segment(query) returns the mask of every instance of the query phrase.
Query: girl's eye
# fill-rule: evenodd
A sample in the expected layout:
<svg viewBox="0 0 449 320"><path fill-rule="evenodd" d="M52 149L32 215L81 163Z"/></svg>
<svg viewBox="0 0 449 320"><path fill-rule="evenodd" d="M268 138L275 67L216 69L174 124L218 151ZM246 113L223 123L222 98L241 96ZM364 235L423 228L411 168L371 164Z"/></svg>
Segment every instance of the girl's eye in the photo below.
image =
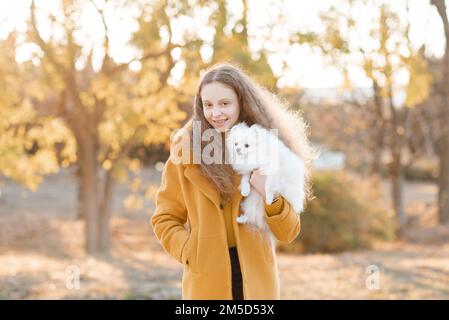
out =
<svg viewBox="0 0 449 320"><path fill-rule="evenodd" d="M223 105L228 105L229 103L228 102L224 102Z"/></svg>
<svg viewBox="0 0 449 320"><path fill-rule="evenodd" d="M244 145L246 149L247 148L249 147L249 144L246 144Z"/></svg>

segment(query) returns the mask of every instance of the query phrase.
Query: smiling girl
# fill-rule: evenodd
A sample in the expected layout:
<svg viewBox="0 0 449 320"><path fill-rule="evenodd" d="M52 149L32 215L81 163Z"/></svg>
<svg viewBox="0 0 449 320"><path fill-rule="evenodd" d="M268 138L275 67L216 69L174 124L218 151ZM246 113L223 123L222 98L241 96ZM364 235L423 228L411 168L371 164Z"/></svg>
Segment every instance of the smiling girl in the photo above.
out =
<svg viewBox="0 0 449 320"><path fill-rule="evenodd" d="M225 139L230 129L236 124L243 121L250 126L256 123L267 129L277 129L280 139L310 167L314 154L306 135L306 127L301 117L291 112L273 95L255 83L240 69L230 64L218 64L209 69L200 79L195 97L193 116L176 137L172 145L170 156L165 165L160 186L156 195L156 209L151 221L154 232L165 251L183 264L182 299L280 299L279 277L275 252L269 243L248 230L246 226L237 223L242 197L238 189L240 178L226 161ZM277 240L288 243L293 241L300 233L300 216L282 196L278 196L271 204L265 205L265 219ZM188 152L192 151L203 160L205 149L218 151L220 161L211 163L207 161L194 162L190 155L182 164L174 160L178 155L174 147L179 140L187 143ZM256 170L251 174L250 184L264 199L266 177ZM202 132L209 130L220 133L211 142L200 139L199 150L195 150L195 131L198 127ZM308 170L306 180L309 181Z"/></svg>

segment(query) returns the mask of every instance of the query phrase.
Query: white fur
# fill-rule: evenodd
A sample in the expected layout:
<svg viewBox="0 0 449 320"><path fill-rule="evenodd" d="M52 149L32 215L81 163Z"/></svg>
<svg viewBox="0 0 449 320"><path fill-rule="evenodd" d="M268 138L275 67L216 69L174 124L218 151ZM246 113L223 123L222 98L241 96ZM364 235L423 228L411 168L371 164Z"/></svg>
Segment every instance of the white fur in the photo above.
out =
<svg viewBox="0 0 449 320"><path fill-rule="evenodd" d="M302 159L291 151L276 135L257 124L249 126L243 122L232 127L226 140L226 146L231 157L231 164L234 170L242 175L240 190L245 198L242 202L242 214L237 218L237 222L251 226L256 227L269 236L270 240L274 245L275 239L265 219L265 205L261 196L250 184L250 177L253 170L258 169L266 176L266 204L271 204L275 193L282 195L298 214L304 210L305 186L305 167ZM240 147L240 154L236 151Z"/></svg>

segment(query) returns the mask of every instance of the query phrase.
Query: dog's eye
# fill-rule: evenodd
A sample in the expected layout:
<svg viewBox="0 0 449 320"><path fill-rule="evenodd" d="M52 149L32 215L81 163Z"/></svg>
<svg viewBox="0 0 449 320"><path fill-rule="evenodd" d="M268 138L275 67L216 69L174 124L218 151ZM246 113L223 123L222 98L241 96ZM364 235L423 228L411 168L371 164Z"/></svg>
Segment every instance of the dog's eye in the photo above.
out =
<svg viewBox="0 0 449 320"><path fill-rule="evenodd" d="M235 142L235 146L239 145L237 144L239 143Z"/></svg>
<svg viewBox="0 0 449 320"><path fill-rule="evenodd" d="M246 149L247 148L249 147L249 144L246 144L244 145Z"/></svg>

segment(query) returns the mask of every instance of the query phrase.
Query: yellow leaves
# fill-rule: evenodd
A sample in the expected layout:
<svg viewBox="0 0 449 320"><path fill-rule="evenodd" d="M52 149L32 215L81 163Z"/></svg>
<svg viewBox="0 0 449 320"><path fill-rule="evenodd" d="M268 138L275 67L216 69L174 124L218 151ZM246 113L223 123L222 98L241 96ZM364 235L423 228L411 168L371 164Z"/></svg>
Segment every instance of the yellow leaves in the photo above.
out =
<svg viewBox="0 0 449 320"><path fill-rule="evenodd" d="M109 159L105 159L107 160L103 161L102 165L105 170L107 171L111 169L112 167L112 163Z"/></svg>
<svg viewBox="0 0 449 320"><path fill-rule="evenodd" d="M63 167L68 167L71 163L75 163L77 160L76 151L77 147L76 142L74 138L68 130L63 141L63 145L62 149L59 154L59 157L62 158L61 163Z"/></svg>
<svg viewBox="0 0 449 320"><path fill-rule="evenodd" d="M83 104L83 105L87 106L91 108L93 107L95 103L95 99L93 95L89 92L81 92L80 94L80 98Z"/></svg>
<svg viewBox="0 0 449 320"><path fill-rule="evenodd" d="M35 155L31 157L30 162L31 162L31 166L34 166L34 169L38 169L41 172L45 174L58 172L59 168L57 159L54 151L50 150L40 149L41 150L37 151Z"/></svg>
<svg viewBox="0 0 449 320"><path fill-rule="evenodd" d="M378 91L383 98L389 99L390 96L397 97L399 92L406 91L406 99L402 106L412 107L427 100L432 82L432 78L424 58L412 44L410 37L410 22L406 15L402 16L398 14L397 8L387 3L376 5L371 1L354 6L346 7L352 1L343 1L340 7L334 7L322 15L321 19L326 31L322 39L320 48L324 54L343 74L344 85L357 86L357 84L351 84L346 74L347 70L363 71L366 77L376 84ZM362 11L366 14L362 19L357 19ZM355 17L355 21L350 21Z"/></svg>
<svg viewBox="0 0 449 320"><path fill-rule="evenodd" d="M373 61L372 60L370 57L366 57L365 55L364 59L364 63L363 65L364 71L366 75L369 79L373 79L374 73Z"/></svg>
<svg viewBox="0 0 449 320"><path fill-rule="evenodd" d="M144 202L142 198L134 194L131 194L127 196L127 197L124 201L124 208L130 211L135 211L140 210L143 208L143 204Z"/></svg>
<svg viewBox="0 0 449 320"><path fill-rule="evenodd" d="M128 177L128 173L127 168L123 163L123 161L120 161L116 163L113 169L113 172L114 176L118 181L123 182L127 181Z"/></svg>
<svg viewBox="0 0 449 320"><path fill-rule="evenodd" d="M95 94L96 95L98 99L103 99L105 98L107 94L108 80L107 78L102 76L92 81L91 89L94 95Z"/></svg>
<svg viewBox="0 0 449 320"><path fill-rule="evenodd" d="M127 180L130 172L138 172L142 165L139 159L130 159L128 153L141 144L163 142L168 140L171 130L179 126L179 122L186 118L186 113L178 109L179 94L169 86L162 87L160 78L163 72L171 72L171 61L164 56L146 59L138 73L126 68L109 77L88 65L92 58L86 50L80 51L80 46L59 41L57 37L46 43L58 63L75 75L65 73L53 63L51 57L41 52L32 59L20 64L16 64L13 50L0 50L0 86L4 92L0 96L0 174L5 174L24 183L32 188L36 188L42 179L40 175L57 172L59 165L66 168L77 161L77 144L72 131L76 126L67 127L65 122L79 124L89 140L98 131L100 150L96 155L104 170L112 170L115 177L122 181ZM142 53L159 52L164 47L159 41L151 48L155 41L151 41L141 48ZM79 100L89 115L86 120L78 117ZM74 59L80 62L87 58L87 65L76 63L76 69L69 70L69 60ZM131 188L139 190L142 186L138 182L133 182ZM131 198L128 203L138 207L139 201ZM148 29L141 29L141 36L148 36ZM157 26L153 31L159 33L161 28ZM37 46L34 38L27 40ZM194 88L195 80L189 84ZM74 80L77 86L72 86ZM50 114L55 116L42 116ZM114 62L109 65L114 67Z"/></svg>
<svg viewBox="0 0 449 320"><path fill-rule="evenodd" d="M126 103L122 105L118 104L113 108L109 108L104 118L99 127L100 137L101 144L112 150L110 155L112 159L125 144L130 143L136 146L140 144L148 145L156 143L160 143L168 140L171 131L179 126L179 122L185 119L187 115L184 111L180 110L177 104L178 97L175 91L169 87L165 87L156 95L152 95L145 97L140 97L128 98ZM133 161L129 169L133 170Z"/></svg>
<svg viewBox="0 0 449 320"><path fill-rule="evenodd" d="M47 97L49 92L48 91L46 87L42 85L41 80L40 82L38 78L34 80L30 81L28 85L27 86L27 93L32 97L38 100L38 101L42 101Z"/></svg>
<svg viewBox="0 0 449 320"><path fill-rule="evenodd" d="M47 174L57 172L59 167L57 155L57 144L64 143L59 155L65 166L67 166L76 159L75 144L73 137L61 120L53 118L27 118L31 115L24 111L22 120L27 122L23 124L19 124L20 115L16 114L9 118L14 120L17 116L17 124L12 127L0 127L0 172L5 175L23 183L34 191L42 180L41 176Z"/></svg>
<svg viewBox="0 0 449 320"><path fill-rule="evenodd" d="M99 129L100 137L102 145L116 149L114 146L117 146L117 139L116 135L117 135L115 123L111 120L107 121L103 121L99 126Z"/></svg>
<svg viewBox="0 0 449 320"><path fill-rule="evenodd" d="M346 42L343 38L341 34L335 30L333 30L328 36L327 42L328 41L329 41L332 48L339 50L345 53L349 53L349 49Z"/></svg>
<svg viewBox="0 0 449 320"><path fill-rule="evenodd" d="M64 122L60 119L52 117L47 118L42 118L36 119L32 127L28 130L26 135L29 140L38 142L40 148L48 148L52 149L56 143L61 142L67 142L68 149L65 150L67 156L70 151L74 153L75 152L74 145L75 147L75 142L72 134L66 126Z"/></svg>
<svg viewBox="0 0 449 320"><path fill-rule="evenodd" d="M129 163L129 168L132 172L136 172L140 170L141 168L141 161L138 159L131 159Z"/></svg>
<svg viewBox="0 0 449 320"><path fill-rule="evenodd" d="M199 78L195 75L187 74L183 77L182 82L182 91L188 96L193 96L195 95L198 79Z"/></svg>
<svg viewBox="0 0 449 320"><path fill-rule="evenodd" d="M5 97L2 93L0 96L0 130L5 130L9 127L15 127L24 123L32 121L36 114L35 110L32 107L28 99L21 100L13 95L9 95L9 97Z"/></svg>
<svg viewBox="0 0 449 320"><path fill-rule="evenodd" d="M124 202L124 205L127 210L134 211L143 209L145 200L154 201L157 192L159 188L158 184L150 183L145 185L141 179L140 174L133 179L130 185L131 194L127 196Z"/></svg>
<svg viewBox="0 0 449 320"><path fill-rule="evenodd" d="M106 99L112 97L113 97L120 91L119 88L119 84L116 82L112 80L114 79L104 76L106 75L101 74L101 75L92 81L91 88L91 93L95 96L100 100Z"/></svg>
<svg viewBox="0 0 449 320"><path fill-rule="evenodd" d="M147 188L147 190L145 194L145 198L151 201L155 201L155 197L157 192L159 188L159 186L152 184Z"/></svg>
<svg viewBox="0 0 449 320"><path fill-rule="evenodd" d="M68 168L70 166L71 162L66 159L63 159L61 162L61 166L64 168Z"/></svg>
<svg viewBox="0 0 449 320"><path fill-rule="evenodd" d="M133 192L137 192L140 188L142 184L142 181L140 177L136 177L132 182L130 186L130 187Z"/></svg>
<svg viewBox="0 0 449 320"><path fill-rule="evenodd" d="M406 101L405 103L407 107L412 107L424 101L428 98L433 80L432 74L429 72L428 68L427 63L424 58L417 54L406 59L406 63L408 68L409 75L409 79L406 90Z"/></svg>
<svg viewBox="0 0 449 320"><path fill-rule="evenodd" d="M58 172L58 164L54 152L47 150L39 150L33 155L27 155L20 146L19 141L12 136L9 136L8 142L0 138L0 149L1 153L0 162L0 172L5 175L24 184L32 190L36 190L37 187L42 180L41 175Z"/></svg>
<svg viewBox="0 0 449 320"><path fill-rule="evenodd" d="M145 96L150 94L156 91L160 86L159 76L158 73L157 73L153 71L149 71L143 76L141 81L138 84L136 88L136 94L141 96Z"/></svg>

